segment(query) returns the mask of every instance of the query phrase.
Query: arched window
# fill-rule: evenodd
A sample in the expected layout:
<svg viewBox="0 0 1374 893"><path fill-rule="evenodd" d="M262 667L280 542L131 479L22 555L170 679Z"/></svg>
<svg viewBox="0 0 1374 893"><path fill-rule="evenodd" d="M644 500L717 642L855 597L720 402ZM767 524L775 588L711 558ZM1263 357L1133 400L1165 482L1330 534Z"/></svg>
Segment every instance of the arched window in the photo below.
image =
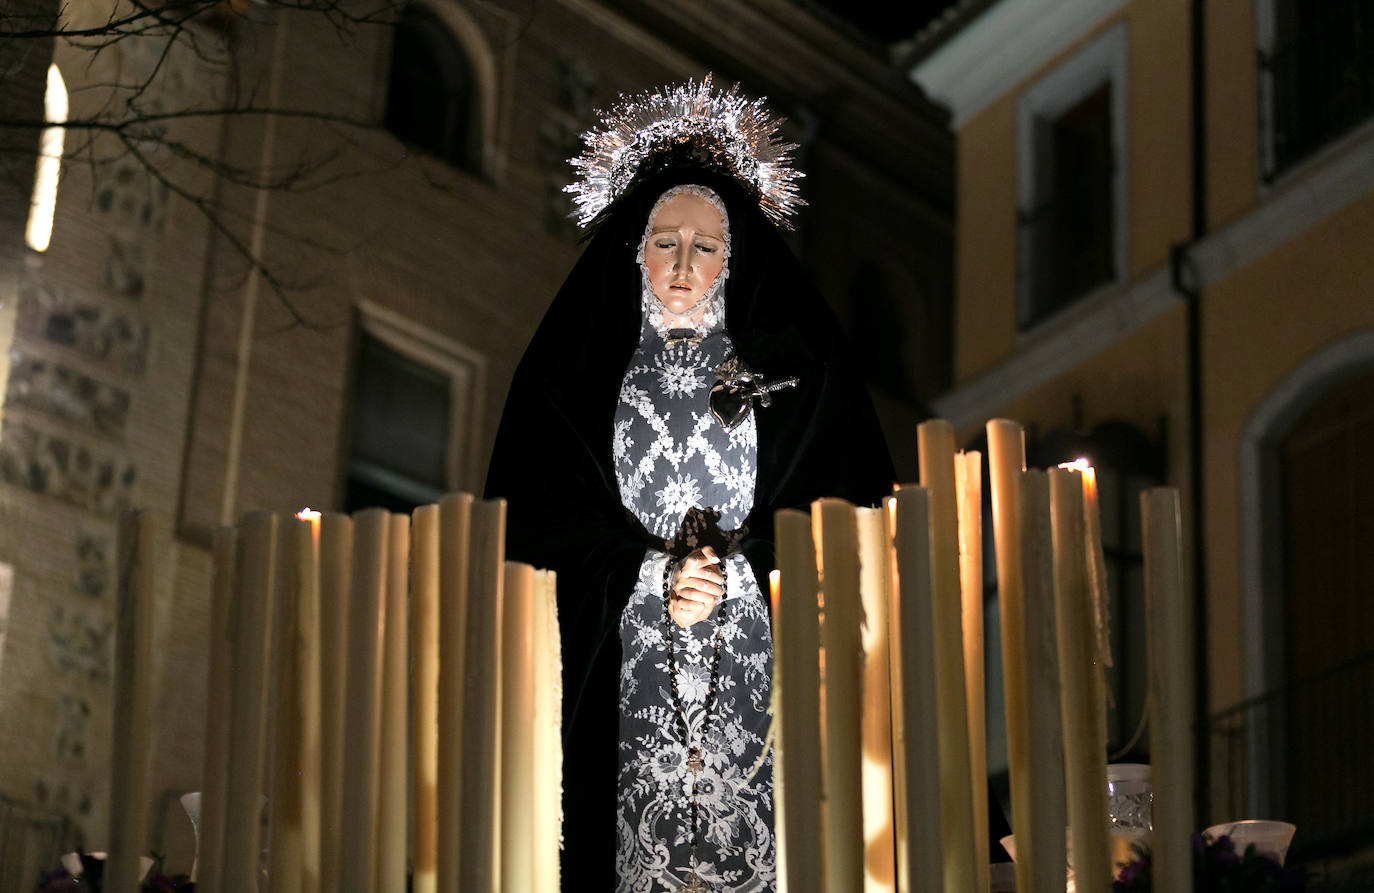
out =
<svg viewBox="0 0 1374 893"><path fill-rule="evenodd" d="M1284 762L1275 766L1274 778L1285 781L1284 788L1271 794L1285 806L1284 815L1305 830L1301 842L1307 849L1336 848L1342 839L1355 839L1374 828L1374 808L1349 783L1367 767L1369 743L1374 727L1369 708L1374 689L1374 591L1374 474L1369 469L1369 457L1374 454L1374 370L1330 386L1276 443L1281 518L1280 539L1270 545L1282 556L1285 571L1281 579L1282 694L1273 700L1269 719L1282 724Z"/></svg>
<svg viewBox="0 0 1374 893"><path fill-rule="evenodd" d="M385 127L409 145L460 167L474 169L478 167L477 93L472 65L455 36L435 15L423 8L411 5L400 15L395 27L385 119Z"/></svg>
<svg viewBox="0 0 1374 893"><path fill-rule="evenodd" d="M54 218L57 192L62 160L65 130L63 126L49 126L42 131L34 185L26 231L26 242L33 251L44 252L49 245ZM44 100L45 122L55 125L64 125L68 115L68 92L58 67L54 64L49 67Z"/></svg>
<svg viewBox="0 0 1374 893"><path fill-rule="evenodd" d="M1374 690L1374 613L1369 608L1374 477L1365 469L1374 441L1374 330L1362 329L1321 347L1275 384L1249 417L1239 443L1241 597L1245 700L1212 716L1213 778L1225 782L1224 796L1238 814L1281 814L1304 830L1293 848L1299 858L1339 853L1347 843L1368 839L1374 820L1366 787L1349 784L1367 765L1368 742L1374 728L1367 708Z"/></svg>

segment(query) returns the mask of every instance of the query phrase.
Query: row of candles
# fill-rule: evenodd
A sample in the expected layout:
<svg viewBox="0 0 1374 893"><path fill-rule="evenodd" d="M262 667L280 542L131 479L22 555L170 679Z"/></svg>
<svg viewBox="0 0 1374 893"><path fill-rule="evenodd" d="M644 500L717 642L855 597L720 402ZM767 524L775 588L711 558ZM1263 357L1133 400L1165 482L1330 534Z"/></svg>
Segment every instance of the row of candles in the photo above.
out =
<svg viewBox="0 0 1374 893"><path fill-rule="evenodd" d="M254 890L259 869L259 791L270 790L269 890L401 891L410 865L416 892L557 888L560 668L553 574L503 561L504 505L457 494L406 517L379 510L288 519L257 513L216 535L199 887L213 892ZM981 456L955 452L952 427L937 419L919 427L920 486L902 486L878 510L829 499L776 515L777 565L772 578L778 865L780 890L963 892L989 889L984 705ZM1106 582L1092 469L1025 470L1024 432L1013 421L993 420L987 426L1018 890L1043 893L1064 889L1065 827L1070 828L1079 891L1106 891L1111 871L1106 800L1105 687L1098 626ZM1177 492L1161 488L1143 496L1154 785L1154 870L1159 889L1188 890L1191 789L1189 675ZM110 879L132 878L145 824L153 547L150 519L137 513L122 525Z"/></svg>
<svg viewBox="0 0 1374 893"><path fill-rule="evenodd" d="M197 887L210 893L243 893L254 890L455 893L459 890L558 890L561 668L553 573L504 560L505 503L455 494L406 516L372 508L353 515L305 512L294 518L255 512L216 533ZM155 523L147 513L130 513L121 527L119 607L109 889L133 891L151 794L147 771ZM262 835L262 791L268 791L266 839Z"/></svg>
<svg viewBox="0 0 1374 893"><path fill-rule="evenodd" d="M777 568L772 577L779 891L987 891L990 885L984 702L981 455L955 451L953 427L937 419L918 428L920 486L900 486L881 509L857 508L842 500L821 499L808 514L787 509L776 516ZM1106 793L1105 572L1095 474L1085 463L1027 472L1023 428L1012 421L992 420L987 427L1017 887L1023 893L1058 893L1066 888L1066 835L1071 843L1077 891L1103 893L1110 889L1113 867ZM1178 491L1161 487L1142 495L1150 669L1150 719L1155 797L1153 845L1156 889L1191 890L1192 768L1189 736L1191 662L1183 593Z"/></svg>

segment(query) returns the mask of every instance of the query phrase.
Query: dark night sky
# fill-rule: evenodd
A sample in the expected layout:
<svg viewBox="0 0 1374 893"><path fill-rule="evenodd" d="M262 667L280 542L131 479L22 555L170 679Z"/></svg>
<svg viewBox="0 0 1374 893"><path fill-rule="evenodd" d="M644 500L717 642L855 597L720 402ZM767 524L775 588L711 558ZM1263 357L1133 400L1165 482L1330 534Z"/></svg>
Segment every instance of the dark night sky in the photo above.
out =
<svg viewBox="0 0 1374 893"><path fill-rule="evenodd" d="M883 43L890 43L909 38L947 7L953 5L952 0L858 0L812 0L817 4L839 17L846 19L866 34Z"/></svg>

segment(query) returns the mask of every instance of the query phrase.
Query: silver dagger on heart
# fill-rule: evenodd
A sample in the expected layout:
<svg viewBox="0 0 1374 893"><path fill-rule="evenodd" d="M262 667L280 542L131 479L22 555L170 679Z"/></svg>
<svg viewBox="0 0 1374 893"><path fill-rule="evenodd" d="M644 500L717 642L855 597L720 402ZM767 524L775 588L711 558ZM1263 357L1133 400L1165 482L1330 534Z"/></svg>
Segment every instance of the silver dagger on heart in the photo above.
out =
<svg viewBox="0 0 1374 893"><path fill-rule="evenodd" d="M732 355L714 369L719 382L711 388L709 400L711 412L724 429L731 430L746 418L755 398L765 408L771 405L771 394L787 388L796 387L799 381L797 377L791 376L772 382L766 382L763 377L747 367L737 356Z"/></svg>

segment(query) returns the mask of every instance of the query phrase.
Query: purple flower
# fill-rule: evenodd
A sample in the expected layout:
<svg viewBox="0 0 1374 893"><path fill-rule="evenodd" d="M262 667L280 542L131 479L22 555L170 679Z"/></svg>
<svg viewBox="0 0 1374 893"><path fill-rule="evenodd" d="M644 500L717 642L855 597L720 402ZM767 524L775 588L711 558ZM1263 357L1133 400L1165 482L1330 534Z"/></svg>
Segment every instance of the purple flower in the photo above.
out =
<svg viewBox="0 0 1374 893"><path fill-rule="evenodd" d="M1198 835L1192 835L1194 890L1198 893L1225 893L1229 891L1245 891L1249 893L1303 893L1306 888L1306 875L1302 869L1283 869L1274 857L1248 846L1243 854L1238 853L1234 841L1225 835L1211 842ZM1112 888L1113 893L1148 893L1152 890L1151 855L1149 850L1136 850L1137 858L1123 867L1114 880Z"/></svg>
<svg viewBox="0 0 1374 893"><path fill-rule="evenodd" d="M1222 835L1206 847L1206 856L1209 863L1217 869L1223 871L1232 866L1238 865L1241 861L1241 857L1236 852L1234 843L1229 836Z"/></svg>

